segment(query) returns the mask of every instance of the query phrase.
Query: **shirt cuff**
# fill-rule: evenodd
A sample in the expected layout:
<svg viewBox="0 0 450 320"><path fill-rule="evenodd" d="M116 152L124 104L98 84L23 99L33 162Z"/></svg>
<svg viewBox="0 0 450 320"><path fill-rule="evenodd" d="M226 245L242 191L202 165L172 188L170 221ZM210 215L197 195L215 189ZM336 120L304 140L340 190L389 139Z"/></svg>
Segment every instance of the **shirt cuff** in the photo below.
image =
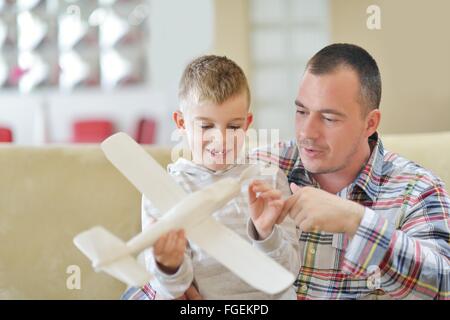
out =
<svg viewBox="0 0 450 320"><path fill-rule="evenodd" d="M260 250L267 253L273 251L277 249L281 246L282 242L281 231L279 225L274 225L273 229L270 235L266 239L262 240L256 240L258 237L258 233L250 217L247 223L247 233L248 237L252 240L253 245Z"/></svg>
<svg viewBox="0 0 450 320"><path fill-rule="evenodd" d="M189 267L188 260L185 256L182 263L176 272L172 274L169 274L165 272L161 269L156 261L154 263L155 275L157 279L165 283L177 282L182 277L189 271Z"/></svg>
<svg viewBox="0 0 450 320"><path fill-rule="evenodd" d="M380 267L388 251L391 239L395 230L393 225L385 218L379 214L368 208L365 208L364 216L353 238L350 242L347 248L342 269L343 272L357 276L363 275L366 276L373 271L373 267Z"/></svg>

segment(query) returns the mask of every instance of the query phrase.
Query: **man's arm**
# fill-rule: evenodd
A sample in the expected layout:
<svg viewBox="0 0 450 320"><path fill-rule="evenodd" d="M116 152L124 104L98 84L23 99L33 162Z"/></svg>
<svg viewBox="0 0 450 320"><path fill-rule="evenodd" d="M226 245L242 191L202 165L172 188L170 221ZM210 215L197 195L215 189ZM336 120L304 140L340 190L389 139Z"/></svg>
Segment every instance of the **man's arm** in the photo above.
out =
<svg viewBox="0 0 450 320"><path fill-rule="evenodd" d="M381 288L394 298L450 299L450 239L449 216L450 200L442 185L438 183L422 193L417 202L406 213L399 229L385 218L379 214L352 201L344 199L319 189L308 187L301 188L291 185L294 194L285 202L284 215L289 213L301 230L306 231L322 231L334 233L347 233L352 239L347 248L342 271L357 276L368 276L378 269L381 277Z"/></svg>
<svg viewBox="0 0 450 320"><path fill-rule="evenodd" d="M423 193L416 204L405 215L399 229L386 219L372 210L367 208L353 239L349 244L344 260L343 271L355 275L367 275L372 271L379 271L381 289L394 298L401 299L450 299L450 247L449 214L450 203L449 198L442 185L436 185Z"/></svg>

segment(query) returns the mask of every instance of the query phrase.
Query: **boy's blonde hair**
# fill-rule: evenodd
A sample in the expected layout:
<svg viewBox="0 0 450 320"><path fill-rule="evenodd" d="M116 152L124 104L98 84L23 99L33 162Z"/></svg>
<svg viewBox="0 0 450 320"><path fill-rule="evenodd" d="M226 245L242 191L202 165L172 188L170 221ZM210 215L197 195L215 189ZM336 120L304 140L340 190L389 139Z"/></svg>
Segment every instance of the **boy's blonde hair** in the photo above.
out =
<svg viewBox="0 0 450 320"><path fill-rule="evenodd" d="M243 71L236 63L224 56L206 55L193 60L185 69L181 78L179 86L179 99L181 111L185 111L189 107L198 105L204 101L220 104L233 97L245 91L247 95L248 106L250 103L250 92L247 80Z"/></svg>

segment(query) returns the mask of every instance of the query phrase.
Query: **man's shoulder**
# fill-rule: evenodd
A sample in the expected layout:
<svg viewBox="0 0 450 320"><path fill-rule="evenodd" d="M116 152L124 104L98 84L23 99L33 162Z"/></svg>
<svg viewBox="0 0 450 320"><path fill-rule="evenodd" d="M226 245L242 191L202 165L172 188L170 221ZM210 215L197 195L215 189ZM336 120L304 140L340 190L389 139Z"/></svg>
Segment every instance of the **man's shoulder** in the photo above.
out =
<svg viewBox="0 0 450 320"><path fill-rule="evenodd" d="M406 158L401 155L391 151L385 150L384 153L382 176L391 181L399 182L402 181L408 182L408 184L417 188L425 190L436 187L444 187L445 185L443 181L435 174L430 170L411 160Z"/></svg>

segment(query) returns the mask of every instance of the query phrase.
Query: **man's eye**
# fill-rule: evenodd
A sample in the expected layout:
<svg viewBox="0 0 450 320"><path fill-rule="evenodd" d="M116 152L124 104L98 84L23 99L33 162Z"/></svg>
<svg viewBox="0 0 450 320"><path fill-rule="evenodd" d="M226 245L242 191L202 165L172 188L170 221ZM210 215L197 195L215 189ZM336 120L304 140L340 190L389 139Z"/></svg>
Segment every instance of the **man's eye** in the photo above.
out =
<svg viewBox="0 0 450 320"><path fill-rule="evenodd" d="M306 112L301 110L297 110L297 113L301 115L305 115L306 113Z"/></svg>
<svg viewBox="0 0 450 320"><path fill-rule="evenodd" d="M325 121L332 123L337 121L337 120L330 118L326 118L325 116L324 120L325 118Z"/></svg>
<svg viewBox="0 0 450 320"><path fill-rule="evenodd" d="M237 130L241 128L241 126L229 126L228 128L233 130Z"/></svg>
<svg viewBox="0 0 450 320"><path fill-rule="evenodd" d="M210 125L201 125L201 128L204 129L210 129L214 126Z"/></svg>

